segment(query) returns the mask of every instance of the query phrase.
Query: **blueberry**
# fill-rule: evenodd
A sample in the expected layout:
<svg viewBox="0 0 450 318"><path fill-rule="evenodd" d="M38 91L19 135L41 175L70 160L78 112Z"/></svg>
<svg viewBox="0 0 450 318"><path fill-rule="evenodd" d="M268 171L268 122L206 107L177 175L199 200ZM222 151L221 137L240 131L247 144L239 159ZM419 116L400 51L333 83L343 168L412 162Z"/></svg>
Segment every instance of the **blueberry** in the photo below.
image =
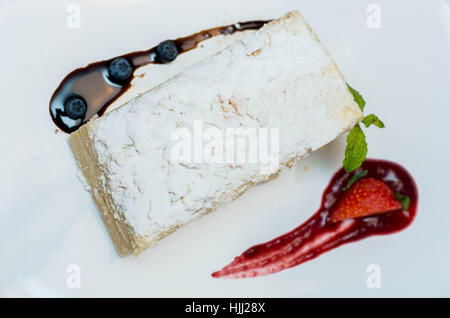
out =
<svg viewBox="0 0 450 318"><path fill-rule="evenodd" d="M170 40L169 40L161 42L157 47L156 50L156 54L159 61L163 63L167 63L171 62L177 57L178 53L178 51L177 46L175 42Z"/></svg>
<svg viewBox="0 0 450 318"><path fill-rule="evenodd" d="M87 105L85 101L80 97L70 97L65 103L65 112L68 117L75 120L78 119L83 119L85 116L87 109Z"/></svg>
<svg viewBox="0 0 450 318"><path fill-rule="evenodd" d="M126 81L131 75L133 71L132 65L131 64L127 59L120 57L112 60L108 68L109 74L112 81L120 83Z"/></svg>

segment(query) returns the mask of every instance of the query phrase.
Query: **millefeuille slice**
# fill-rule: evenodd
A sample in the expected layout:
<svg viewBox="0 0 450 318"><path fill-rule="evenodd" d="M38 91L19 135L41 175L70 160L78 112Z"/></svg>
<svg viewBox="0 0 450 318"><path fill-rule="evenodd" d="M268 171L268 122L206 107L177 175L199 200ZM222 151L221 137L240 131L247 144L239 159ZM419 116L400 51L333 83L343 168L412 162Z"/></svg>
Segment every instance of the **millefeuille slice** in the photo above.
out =
<svg viewBox="0 0 450 318"><path fill-rule="evenodd" d="M137 254L180 227L240 195L251 186L266 180L308 153L322 147L359 122L363 116L333 60L299 12L294 11L266 25L223 50L115 110L89 122L71 135L70 141L72 148L118 251L122 255ZM278 129L278 148L279 166L269 173L262 173L261 169L266 163L200 162L185 163L174 161L172 151L177 141L173 139L173 132L181 127L191 132L200 120L205 128L214 127L220 130L243 127Z"/></svg>

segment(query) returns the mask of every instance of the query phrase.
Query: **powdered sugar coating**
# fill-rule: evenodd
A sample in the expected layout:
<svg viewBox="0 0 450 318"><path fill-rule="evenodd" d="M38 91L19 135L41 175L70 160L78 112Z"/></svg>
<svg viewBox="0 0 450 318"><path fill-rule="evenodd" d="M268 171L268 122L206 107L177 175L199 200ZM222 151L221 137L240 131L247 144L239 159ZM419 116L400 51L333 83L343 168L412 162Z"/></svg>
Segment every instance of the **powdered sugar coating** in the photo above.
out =
<svg viewBox="0 0 450 318"><path fill-rule="evenodd" d="M88 131L103 172L103 190L111 195L117 216L122 216L136 234L150 241L172 227L186 223L230 200L251 185L266 180L268 176L260 173L261 164L195 163L189 165L176 163L171 160L171 149L176 141L171 140L171 134L177 127L184 127L193 132L194 120L202 120L204 124L222 129L234 127L279 128L279 160L284 166L329 142L361 120L362 115L332 59L298 12L291 12L284 17L269 24L232 45L119 108L89 123Z"/></svg>

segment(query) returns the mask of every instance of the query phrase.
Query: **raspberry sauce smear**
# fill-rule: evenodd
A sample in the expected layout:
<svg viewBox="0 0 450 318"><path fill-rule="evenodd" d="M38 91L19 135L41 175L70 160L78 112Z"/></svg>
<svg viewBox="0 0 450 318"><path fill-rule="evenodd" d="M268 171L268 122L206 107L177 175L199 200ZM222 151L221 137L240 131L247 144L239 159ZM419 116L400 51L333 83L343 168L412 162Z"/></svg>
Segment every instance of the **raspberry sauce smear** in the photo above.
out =
<svg viewBox="0 0 450 318"><path fill-rule="evenodd" d="M360 168L352 172L348 173L342 168L335 173L323 194L320 209L305 222L291 231L268 242L251 247L222 269L211 275L216 278L245 278L268 275L300 264L315 258L323 253L347 243L354 242L375 235L387 235L403 230L411 224L416 216L418 200L418 192L414 179L405 168L396 163L384 160L367 159ZM363 178L365 183L370 180L375 183L381 181L390 188L391 200L395 192L395 198L409 198L409 203L398 209L383 213L381 212L360 217L338 220L334 217L338 208L343 206L343 200L349 200L350 194L347 192L354 191L350 199L355 201L361 192L359 188L355 188ZM372 193L367 193L369 198L374 197ZM346 203L345 206L355 207ZM356 182L357 176L361 177Z"/></svg>

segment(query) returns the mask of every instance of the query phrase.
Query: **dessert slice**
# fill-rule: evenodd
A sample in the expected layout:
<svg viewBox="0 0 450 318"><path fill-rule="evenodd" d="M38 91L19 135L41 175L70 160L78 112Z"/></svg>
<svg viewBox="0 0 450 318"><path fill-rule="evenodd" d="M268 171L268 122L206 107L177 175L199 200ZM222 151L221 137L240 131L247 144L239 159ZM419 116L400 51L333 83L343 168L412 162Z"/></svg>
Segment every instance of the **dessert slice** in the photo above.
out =
<svg viewBox="0 0 450 318"><path fill-rule="evenodd" d="M241 40L104 116L91 121L72 134L70 140L71 146L120 255L137 254L185 224L215 209L222 204L235 198L253 185L265 181L300 158L330 142L342 133L349 130L362 119L362 114L333 60L299 12L295 11L269 23L256 32L247 35ZM213 163L204 162L194 153L192 162L181 162L173 159L173 151L179 140L174 139L174 132L181 128L192 133L200 120L204 129L211 127L224 132L231 128L267 129L271 136L269 149L277 149L278 165L267 173L261 173L267 163L238 162L230 160L218 160ZM271 134L273 128L279 133ZM249 149L249 143L243 149Z"/></svg>

